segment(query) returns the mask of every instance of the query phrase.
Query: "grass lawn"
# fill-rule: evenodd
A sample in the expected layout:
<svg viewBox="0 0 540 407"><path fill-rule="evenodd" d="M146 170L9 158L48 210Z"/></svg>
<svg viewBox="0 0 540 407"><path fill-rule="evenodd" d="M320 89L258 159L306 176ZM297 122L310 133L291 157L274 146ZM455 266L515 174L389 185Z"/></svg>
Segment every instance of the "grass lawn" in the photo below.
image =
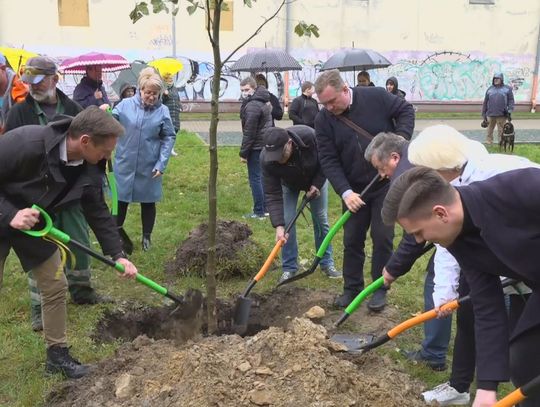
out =
<svg viewBox="0 0 540 407"><path fill-rule="evenodd" d="M165 282L164 263L174 255L177 246L187 237L188 232L206 219L207 213L206 191L207 187L208 161L207 147L193 134L183 132L178 138L176 148L180 156L171 159L164 181L165 198L159 205L152 249L146 253L140 251L140 214L137 204L130 207L125 228L136 244L136 251L131 257L141 273L157 282ZM61 377L46 378L43 374L45 353L42 337L31 330L29 312L29 296L25 274L21 270L17 258L13 254L8 258L0 300L0 406L36 406L42 403L47 393ZM220 218L242 220L241 215L250 212L251 200L245 165L240 163L237 147L221 147L219 151L218 213ZM73 354L86 363L96 362L113 354L119 343L97 344L90 338L96 323L104 312L115 305L77 306L68 304L68 335ZM120 280L114 271L94 261L93 274L95 285L99 291L124 301L162 305L164 298L136 282ZM402 311L404 320L423 308L423 273L428 259L423 258L416 263L413 271L394 285L389 294L389 300ZM268 254L273 246L274 231L269 221L249 220L254 239ZM312 240L311 228L302 217L298 224L298 236L302 259L311 260L315 253ZM415 328L381 350L395 356L394 347L411 348L420 342L423 329ZM341 290L341 282L329 281L316 272L312 277L300 281L301 286L334 290L337 295ZM410 372L432 386L447 380L449 373L434 373L425 367L411 366ZM224 296L240 292L245 286L246 280L220 282L219 295ZM205 281L195 277L183 279L170 288L180 293L189 287L205 289ZM540 147L519 145L515 152L540 162ZM333 191L330 195L329 218L332 224L340 215L340 201ZM279 273L270 273L255 287L257 292L267 291L274 286ZM342 266L342 234L338 232L334 241L336 264ZM512 387L506 386L503 390L507 392ZM99 250L94 238L94 249ZM368 244L368 254L372 250Z"/></svg>

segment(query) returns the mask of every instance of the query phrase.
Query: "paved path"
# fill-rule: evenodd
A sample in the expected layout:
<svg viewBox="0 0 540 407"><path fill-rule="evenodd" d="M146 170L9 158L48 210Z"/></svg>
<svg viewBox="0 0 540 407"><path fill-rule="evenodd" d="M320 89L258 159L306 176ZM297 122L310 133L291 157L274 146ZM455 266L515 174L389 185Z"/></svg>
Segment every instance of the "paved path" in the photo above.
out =
<svg viewBox="0 0 540 407"><path fill-rule="evenodd" d="M449 119L445 120L416 120L415 134L427 127L437 124L447 124L454 127L470 138L480 141L485 141L485 130L480 127L481 119L475 120ZM516 135L516 143L540 143L540 120L534 119L525 119L523 120L514 120L513 123L515 127ZM218 127L218 145L240 145L242 136L240 121L233 121L220 121ZM203 141L208 142L208 137L209 121L183 121L182 128L188 131L198 133ZM284 120L282 121L276 121L276 126L283 127L288 127L292 125L291 120Z"/></svg>

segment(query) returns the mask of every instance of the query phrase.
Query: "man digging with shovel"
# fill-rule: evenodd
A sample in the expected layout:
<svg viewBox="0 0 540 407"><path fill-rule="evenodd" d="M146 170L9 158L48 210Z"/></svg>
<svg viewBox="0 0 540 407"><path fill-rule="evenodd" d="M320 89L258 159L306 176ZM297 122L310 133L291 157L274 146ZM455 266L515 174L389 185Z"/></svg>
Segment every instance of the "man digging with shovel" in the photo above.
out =
<svg viewBox="0 0 540 407"><path fill-rule="evenodd" d="M47 350L46 373L63 373L67 378L81 378L89 372L89 366L81 364L70 355L66 335L66 302L67 282L63 270L63 263L58 246L50 241L34 238L21 232L31 229L40 222L40 211L30 208L34 203L52 214L75 202L80 202L86 219L96 235L105 254L124 266L123 277L134 278L137 274L137 269L125 256L122 250L122 242L104 199L102 189L102 178L104 174L104 160L109 158L116 145L117 140L124 132L123 127L110 115L96 107L90 107L73 118L53 122L46 126L24 126L8 132L0 138L0 276L3 271L3 264L10 247L14 249L23 269L32 272L42 296L42 309L43 329Z"/></svg>

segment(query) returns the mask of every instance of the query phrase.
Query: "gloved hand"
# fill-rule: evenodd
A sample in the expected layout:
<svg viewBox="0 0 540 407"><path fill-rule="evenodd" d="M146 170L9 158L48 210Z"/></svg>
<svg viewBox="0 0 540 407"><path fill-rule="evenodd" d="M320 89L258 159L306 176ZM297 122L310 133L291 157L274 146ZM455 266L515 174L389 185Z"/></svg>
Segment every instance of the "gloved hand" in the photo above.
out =
<svg viewBox="0 0 540 407"><path fill-rule="evenodd" d="M507 118L508 122L511 122L512 121L511 114L512 113L507 113Z"/></svg>

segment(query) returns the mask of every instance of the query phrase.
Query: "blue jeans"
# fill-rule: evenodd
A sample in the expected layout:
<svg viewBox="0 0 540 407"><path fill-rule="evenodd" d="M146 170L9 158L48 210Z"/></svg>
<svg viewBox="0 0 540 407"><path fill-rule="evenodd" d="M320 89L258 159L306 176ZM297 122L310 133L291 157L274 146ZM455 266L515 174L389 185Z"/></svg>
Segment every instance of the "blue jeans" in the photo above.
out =
<svg viewBox="0 0 540 407"><path fill-rule="evenodd" d="M316 251L320 247L329 230L327 214L328 200L328 182L325 182L320 191L320 196L310 201L310 205L313 224L315 245ZM289 237L286 244L282 247L282 264L283 272L296 272L298 269L298 250L295 224L289 232ZM298 198L301 191L294 190L282 185L283 195L284 216L286 225L293 219L296 213ZM332 247L330 244L320 262L320 267L329 267L334 265L334 261L332 255Z"/></svg>
<svg viewBox="0 0 540 407"><path fill-rule="evenodd" d="M422 343L421 355L425 359L436 362L445 363L451 334L452 315L441 319L438 318L432 319L424 323L424 339ZM429 261L425 279L424 292L424 306L426 312L434 308L433 294L434 288L434 255L432 255Z"/></svg>
<svg viewBox="0 0 540 407"><path fill-rule="evenodd" d="M248 178L253 198L253 213L263 217L266 211L264 200L264 193L261 173L260 158L261 150L251 150L247 159Z"/></svg>

